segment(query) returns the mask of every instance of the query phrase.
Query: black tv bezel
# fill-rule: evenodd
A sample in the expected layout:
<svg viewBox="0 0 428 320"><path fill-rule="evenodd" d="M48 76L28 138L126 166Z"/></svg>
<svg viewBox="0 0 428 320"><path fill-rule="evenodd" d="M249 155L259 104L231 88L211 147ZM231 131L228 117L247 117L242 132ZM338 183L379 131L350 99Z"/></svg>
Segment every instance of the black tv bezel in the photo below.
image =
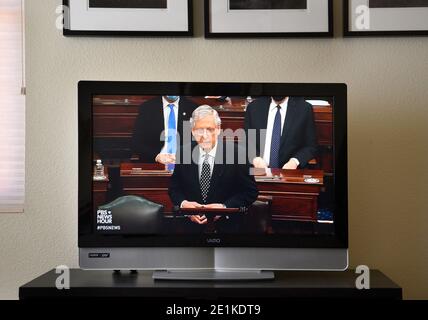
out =
<svg viewBox="0 0 428 320"><path fill-rule="evenodd" d="M94 81L79 81L78 86L78 197L78 244L80 248L123 247L256 247L279 248L348 248L348 204L347 117L347 84L321 83L235 83L183 82L128 82ZM208 242L214 235L146 235L137 236L115 235L103 235L94 233L92 228L93 218L92 206L93 142L93 130L92 111L94 95L166 95L166 94L186 96L270 96L274 95L334 97L333 119L334 123L334 138L335 172L334 176L335 200L335 209L334 236L326 235L223 235L215 235L216 243Z"/></svg>

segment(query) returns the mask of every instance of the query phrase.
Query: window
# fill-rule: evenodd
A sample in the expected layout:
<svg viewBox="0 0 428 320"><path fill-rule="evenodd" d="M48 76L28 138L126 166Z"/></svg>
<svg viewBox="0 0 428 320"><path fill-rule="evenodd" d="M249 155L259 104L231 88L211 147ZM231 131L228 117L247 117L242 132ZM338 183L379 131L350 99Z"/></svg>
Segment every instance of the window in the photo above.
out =
<svg viewBox="0 0 428 320"><path fill-rule="evenodd" d="M24 74L23 7L21 0L0 0L0 213L5 213L22 212L24 204L24 194L25 152L25 93Z"/></svg>

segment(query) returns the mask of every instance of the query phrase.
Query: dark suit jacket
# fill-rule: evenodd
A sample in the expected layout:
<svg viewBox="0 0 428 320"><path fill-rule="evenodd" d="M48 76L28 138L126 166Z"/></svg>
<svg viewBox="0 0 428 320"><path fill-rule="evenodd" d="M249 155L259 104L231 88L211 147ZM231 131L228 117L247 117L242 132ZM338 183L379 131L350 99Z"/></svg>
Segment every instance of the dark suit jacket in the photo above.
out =
<svg viewBox="0 0 428 320"><path fill-rule="evenodd" d="M238 208L249 207L257 198L258 192L254 177L249 175L249 171L250 167L245 158L245 150L239 149L237 145L232 142L228 142L232 147L234 154L234 164L226 164L224 155L228 147L224 143L219 141L212 175L210 185L210 189L207 198L207 203L220 203L225 205L229 208ZM203 202L200 188L198 163L192 163L190 164L176 164L174 172L170 181L169 194L172 201L175 206L180 206L183 200L194 201L202 204ZM191 150L195 149L196 156L195 159L199 159L199 147L193 142ZM238 164L238 153L241 153L245 164ZM183 156L183 147L179 153Z"/></svg>
<svg viewBox="0 0 428 320"><path fill-rule="evenodd" d="M281 167L292 158L298 159L300 163L299 167L302 168L306 166L308 162L315 157L318 148L314 118L312 106L300 97L290 97L288 103L287 111L282 135L280 145L279 158ZM267 129L268 114L271 101L271 97L261 97L248 105L245 117L245 129L257 129L256 140L256 156L263 157L265 142L265 137L261 137L260 130ZM248 143L254 145L254 140Z"/></svg>
<svg viewBox="0 0 428 320"><path fill-rule="evenodd" d="M140 106L139 114L135 124L132 140L131 149L131 154L139 156L141 162L148 163L154 163L156 157L164 146L164 142L160 138L161 132L165 129L162 97L160 96L147 101ZM187 121L191 118L192 113L198 106L193 102L181 96L179 102L177 131L180 135L180 146L183 142L183 121Z"/></svg>

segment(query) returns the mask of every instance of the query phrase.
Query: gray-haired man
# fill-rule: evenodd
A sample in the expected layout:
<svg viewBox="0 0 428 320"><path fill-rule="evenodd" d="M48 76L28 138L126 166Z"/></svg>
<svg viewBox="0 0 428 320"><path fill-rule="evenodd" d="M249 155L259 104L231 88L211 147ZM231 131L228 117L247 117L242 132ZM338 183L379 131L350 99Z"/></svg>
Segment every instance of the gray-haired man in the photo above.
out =
<svg viewBox="0 0 428 320"><path fill-rule="evenodd" d="M232 142L227 146L220 137L221 131L221 121L216 111L209 106L204 105L199 107L193 112L191 120L192 134L196 141L190 148L182 147L180 154L182 159L176 166L170 183L169 194L173 204L182 208L199 208L203 207L210 208L240 208L250 206L257 198L258 192L254 177L249 174L249 165L246 159L245 152ZM202 225L207 224L207 217L196 215L188 218L196 225ZM190 158L183 153L190 150L194 152L190 163L183 163L183 159ZM233 223L232 218L229 224Z"/></svg>

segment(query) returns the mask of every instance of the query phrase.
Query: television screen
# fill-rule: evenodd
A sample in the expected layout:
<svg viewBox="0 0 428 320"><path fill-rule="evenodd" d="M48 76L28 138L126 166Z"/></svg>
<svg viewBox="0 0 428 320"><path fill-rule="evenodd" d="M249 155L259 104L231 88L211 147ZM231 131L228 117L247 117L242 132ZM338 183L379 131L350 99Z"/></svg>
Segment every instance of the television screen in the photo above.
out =
<svg viewBox="0 0 428 320"><path fill-rule="evenodd" d="M314 84L208 84L102 83L85 87L79 94L80 142L87 141L87 146L81 149L80 162L85 161L85 168L80 170L80 186L85 183L84 210L80 210L79 231L82 239L95 239L101 244L120 245L169 244L202 244L195 240L214 236L228 238L230 245L236 244L280 246L347 246L346 148L346 87L342 85Z"/></svg>

